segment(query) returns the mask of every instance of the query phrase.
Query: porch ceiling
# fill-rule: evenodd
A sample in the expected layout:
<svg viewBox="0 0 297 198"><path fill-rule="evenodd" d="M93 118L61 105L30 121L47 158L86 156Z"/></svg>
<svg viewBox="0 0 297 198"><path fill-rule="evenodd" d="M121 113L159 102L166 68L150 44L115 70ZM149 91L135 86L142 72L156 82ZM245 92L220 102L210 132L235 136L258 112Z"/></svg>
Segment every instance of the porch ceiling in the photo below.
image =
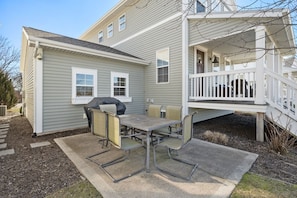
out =
<svg viewBox="0 0 297 198"><path fill-rule="evenodd" d="M204 43L198 44L201 46L206 48L215 53L221 54L235 63L243 63L253 61L255 60L255 27L260 26L265 26L266 30L266 44L267 54L271 49L267 49L268 44L272 42L276 45L275 46L280 52L282 56L291 56L296 54L295 47L294 36L293 34L290 19L286 16L278 18L262 18L258 20L251 22L249 31L243 31L236 34L231 35L224 37L210 40ZM232 21L232 18L227 19Z"/></svg>
<svg viewBox="0 0 297 198"><path fill-rule="evenodd" d="M249 62L255 60L255 55L254 51L255 47L255 34L254 30L251 30L246 32L234 35L229 36L222 38L216 39L200 44L200 46L204 47L215 53L220 54L231 60L234 64L239 63Z"/></svg>

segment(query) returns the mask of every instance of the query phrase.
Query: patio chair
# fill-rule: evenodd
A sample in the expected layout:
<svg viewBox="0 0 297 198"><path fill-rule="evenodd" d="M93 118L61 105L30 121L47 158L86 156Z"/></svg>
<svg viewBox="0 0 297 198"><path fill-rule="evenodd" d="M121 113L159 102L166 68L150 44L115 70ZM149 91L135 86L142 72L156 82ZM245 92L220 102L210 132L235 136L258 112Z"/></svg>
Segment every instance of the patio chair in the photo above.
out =
<svg viewBox="0 0 297 198"><path fill-rule="evenodd" d="M170 105L166 106L166 111L165 118L172 120L182 120L182 106L173 106ZM154 131L154 133L155 133L167 136L169 135L173 136L174 135L178 135L181 131L181 125L179 124L175 124L177 125L171 126Z"/></svg>
<svg viewBox="0 0 297 198"><path fill-rule="evenodd" d="M115 148L125 151L125 155L119 157L101 165L102 170L114 181L112 182L117 182L132 176L138 173L139 173L145 169L144 167L140 169L136 170L131 173L127 174L127 175L120 178L116 178L112 176L112 175L107 169L107 167L114 165L118 163L122 162L127 159L129 154L132 149L135 149L143 147L143 144L140 143L130 138L138 134L132 134L125 136L120 135L121 133L121 129L120 118L116 115L111 113L107 113L108 119L108 138L109 140Z"/></svg>
<svg viewBox="0 0 297 198"><path fill-rule="evenodd" d="M107 119L107 114L99 109L91 109L92 117L91 133L94 135L99 137L98 143L102 142L102 150L105 146L106 148L108 147L108 143ZM105 150L87 157L89 160L98 164L96 161L92 160L93 157L97 156L106 152L110 150L108 149L106 149Z"/></svg>
<svg viewBox="0 0 297 198"><path fill-rule="evenodd" d="M115 104L101 104L103 105L99 105L99 108L102 110L100 111L107 112L117 114L117 109Z"/></svg>
<svg viewBox="0 0 297 198"><path fill-rule="evenodd" d="M178 138L176 137L169 137L163 140L161 143L157 144L153 147L154 161L155 167L162 172L166 173L175 177L178 177L186 180L190 180L193 174L198 167L198 164L196 163L189 162L182 159L178 158L172 156L172 151L177 151L183 148L189 143L192 138L193 134L193 116L195 113L188 115L184 117L182 131L182 136ZM168 154L169 158L186 164L191 166L192 168L191 172L189 173L187 177L185 177L176 173L178 171L170 171L164 168L161 168L157 163L156 151L158 147L166 147L167 149Z"/></svg>
<svg viewBox="0 0 297 198"><path fill-rule="evenodd" d="M155 117L159 118L161 114L161 110L162 106L160 105L155 105L151 104L148 106L147 115L147 116L151 117Z"/></svg>

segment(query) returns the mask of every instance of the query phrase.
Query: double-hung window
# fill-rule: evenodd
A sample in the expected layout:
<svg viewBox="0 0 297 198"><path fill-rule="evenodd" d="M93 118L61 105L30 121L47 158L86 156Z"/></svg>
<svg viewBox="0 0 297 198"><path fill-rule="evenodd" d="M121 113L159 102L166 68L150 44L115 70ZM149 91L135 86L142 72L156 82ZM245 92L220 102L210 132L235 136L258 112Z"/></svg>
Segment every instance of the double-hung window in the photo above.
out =
<svg viewBox="0 0 297 198"><path fill-rule="evenodd" d="M97 70L80 68L73 67L72 70L72 104L87 104L92 98L97 96Z"/></svg>
<svg viewBox="0 0 297 198"><path fill-rule="evenodd" d="M107 31L107 37L109 38L113 36L113 24L112 22L109 26L108 24Z"/></svg>
<svg viewBox="0 0 297 198"><path fill-rule="evenodd" d="M168 83L169 81L169 48L165 48L165 49L158 50L156 53L156 73L157 83Z"/></svg>
<svg viewBox="0 0 297 198"><path fill-rule="evenodd" d="M118 24L119 22L119 31L121 31L125 29L126 27L126 16L124 13L122 16L120 16Z"/></svg>
<svg viewBox="0 0 297 198"><path fill-rule="evenodd" d="M101 43L103 42L103 31L100 31L98 34L98 42Z"/></svg>
<svg viewBox="0 0 297 198"><path fill-rule="evenodd" d="M132 102L132 98L130 97L129 96L129 74L127 73L111 72L111 97L114 97L118 99L122 102Z"/></svg>

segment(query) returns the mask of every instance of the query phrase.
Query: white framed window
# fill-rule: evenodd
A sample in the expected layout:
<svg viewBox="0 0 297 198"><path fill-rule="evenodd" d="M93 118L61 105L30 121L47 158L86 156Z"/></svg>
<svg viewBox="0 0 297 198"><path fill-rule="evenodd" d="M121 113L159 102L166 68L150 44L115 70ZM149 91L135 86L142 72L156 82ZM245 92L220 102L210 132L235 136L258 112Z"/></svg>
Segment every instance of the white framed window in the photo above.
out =
<svg viewBox="0 0 297 198"><path fill-rule="evenodd" d="M98 34L98 42L101 43L103 42L103 38L104 34L103 36L103 31L100 31Z"/></svg>
<svg viewBox="0 0 297 198"><path fill-rule="evenodd" d="M97 96L97 70L93 69L88 69L82 68L72 67L72 104L86 104L95 97Z"/></svg>
<svg viewBox="0 0 297 198"><path fill-rule="evenodd" d="M111 97L115 97L116 98L122 102L132 102L132 98L130 97L129 96L129 74L127 73L111 72Z"/></svg>
<svg viewBox="0 0 297 198"><path fill-rule="evenodd" d="M120 16L118 21L119 25L119 31L123 31L126 27L126 14L124 14Z"/></svg>
<svg viewBox="0 0 297 198"><path fill-rule="evenodd" d="M163 49L156 51L156 77L157 83L168 83L169 81L169 48L164 48L166 49Z"/></svg>
<svg viewBox="0 0 297 198"><path fill-rule="evenodd" d="M112 23L108 25L107 30L107 38L109 38L113 36L113 23Z"/></svg>

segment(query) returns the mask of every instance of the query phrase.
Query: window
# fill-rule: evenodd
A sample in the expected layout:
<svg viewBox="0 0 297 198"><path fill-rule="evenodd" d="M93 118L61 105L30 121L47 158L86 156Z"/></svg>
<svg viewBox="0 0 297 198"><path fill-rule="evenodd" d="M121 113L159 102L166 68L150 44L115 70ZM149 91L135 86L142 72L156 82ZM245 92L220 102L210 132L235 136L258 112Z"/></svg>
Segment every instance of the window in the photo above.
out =
<svg viewBox="0 0 297 198"><path fill-rule="evenodd" d="M125 73L111 72L111 97L114 97L118 99L122 102L132 102L132 98L129 97L129 74Z"/></svg>
<svg viewBox="0 0 297 198"><path fill-rule="evenodd" d="M97 70L90 69L78 68L73 67L72 70L72 104L87 104L92 98L97 96Z"/></svg>
<svg viewBox="0 0 297 198"><path fill-rule="evenodd" d="M167 49L158 50L156 53L156 58L157 76L157 83L165 83L169 82L168 74L169 62L169 48L165 48Z"/></svg>
<svg viewBox="0 0 297 198"><path fill-rule="evenodd" d="M103 41L103 31L100 31L98 34L98 39L99 43L102 43Z"/></svg>
<svg viewBox="0 0 297 198"><path fill-rule="evenodd" d="M125 29L126 27L126 16L124 13L119 19L119 31L121 31Z"/></svg>
<svg viewBox="0 0 297 198"><path fill-rule="evenodd" d="M205 11L205 6L198 0L196 0L196 13L206 12Z"/></svg>
<svg viewBox="0 0 297 198"><path fill-rule="evenodd" d="M111 25L108 25L107 30L107 37L109 38L113 36L113 24L109 24Z"/></svg>

